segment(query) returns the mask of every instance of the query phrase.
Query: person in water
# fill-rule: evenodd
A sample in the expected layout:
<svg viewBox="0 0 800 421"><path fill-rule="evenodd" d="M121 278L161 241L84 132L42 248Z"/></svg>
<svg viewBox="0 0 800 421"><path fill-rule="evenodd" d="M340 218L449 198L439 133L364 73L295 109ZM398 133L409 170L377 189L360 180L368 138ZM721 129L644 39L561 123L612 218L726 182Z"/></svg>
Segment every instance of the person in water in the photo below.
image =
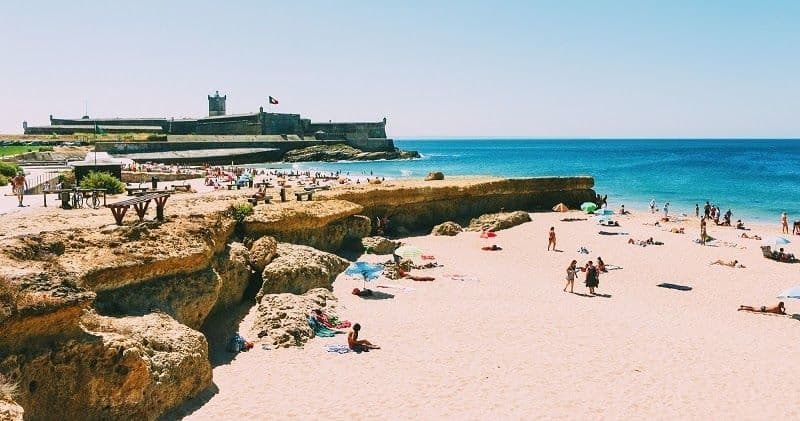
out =
<svg viewBox="0 0 800 421"><path fill-rule="evenodd" d="M367 340L363 339L359 340L358 337L361 327L359 323L355 323L352 328L351 332L348 333L348 347L355 351L363 351L373 349L380 349L380 347L371 343Z"/></svg>
<svg viewBox="0 0 800 421"><path fill-rule="evenodd" d="M767 313L785 315L786 313L784 302L780 301L776 306L769 307L765 306L761 306L758 308L751 306L740 305L738 311L745 311Z"/></svg>

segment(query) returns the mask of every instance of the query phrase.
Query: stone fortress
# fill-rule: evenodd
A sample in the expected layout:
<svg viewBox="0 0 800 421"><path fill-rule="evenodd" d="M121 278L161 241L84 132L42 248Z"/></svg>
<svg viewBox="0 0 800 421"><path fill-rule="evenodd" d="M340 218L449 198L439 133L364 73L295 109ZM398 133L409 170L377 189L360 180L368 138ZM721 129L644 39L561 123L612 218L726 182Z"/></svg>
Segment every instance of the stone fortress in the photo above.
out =
<svg viewBox="0 0 800 421"><path fill-rule="evenodd" d="M87 115L79 119L57 118L50 116L50 124L42 126L28 126L27 121L23 123L24 133L32 135L69 135L79 133L94 133L98 131L109 133L146 133L170 135L256 135L291 136L300 140L312 139L323 140L364 141L368 139L386 139L386 119L376 122L314 122L297 114L264 112L263 106L255 113L226 115L226 96L220 96L218 91L213 95L208 95L209 113L208 117L186 119L164 118L91 118Z"/></svg>

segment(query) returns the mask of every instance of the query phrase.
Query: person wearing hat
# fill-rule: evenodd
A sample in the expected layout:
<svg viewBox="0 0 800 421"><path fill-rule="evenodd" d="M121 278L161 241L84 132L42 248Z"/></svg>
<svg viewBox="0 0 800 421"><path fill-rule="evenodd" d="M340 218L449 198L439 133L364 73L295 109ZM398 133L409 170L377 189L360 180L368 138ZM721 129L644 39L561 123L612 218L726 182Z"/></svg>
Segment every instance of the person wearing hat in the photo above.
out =
<svg viewBox="0 0 800 421"><path fill-rule="evenodd" d="M12 178L11 182L12 190L13 194L17 196L19 204L17 205L20 207L24 207L23 203L24 193L27 187L27 183L23 172L19 171L16 176Z"/></svg>

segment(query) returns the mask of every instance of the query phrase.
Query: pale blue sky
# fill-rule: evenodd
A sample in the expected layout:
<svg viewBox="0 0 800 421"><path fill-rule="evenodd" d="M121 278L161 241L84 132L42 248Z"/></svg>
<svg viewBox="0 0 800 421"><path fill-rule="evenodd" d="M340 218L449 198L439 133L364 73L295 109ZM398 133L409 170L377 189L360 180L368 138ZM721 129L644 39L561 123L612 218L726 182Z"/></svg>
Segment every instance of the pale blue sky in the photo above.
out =
<svg viewBox="0 0 800 421"><path fill-rule="evenodd" d="M256 111L270 94L282 101L275 111L300 113L315 120L377 120L387 116L390 136L677 137L800 137L800 1L505 1L402 2L350 1L6 1L0 5L0 132L21 132L21 121L45 125L48 116L81 117L87 99L91 116L204 116L207 112L206 95L216 90L228 95L228 113Z"/></svg>

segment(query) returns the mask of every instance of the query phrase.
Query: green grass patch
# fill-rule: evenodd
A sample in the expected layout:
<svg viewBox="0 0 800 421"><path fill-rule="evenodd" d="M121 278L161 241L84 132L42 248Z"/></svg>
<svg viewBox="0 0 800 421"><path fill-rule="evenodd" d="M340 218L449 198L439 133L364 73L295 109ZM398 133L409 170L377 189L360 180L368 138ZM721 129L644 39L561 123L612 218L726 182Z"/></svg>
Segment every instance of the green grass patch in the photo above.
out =
<svg viewBox="0 0 800 421"><path fill-rule="evenodd" d="M41 147L37 146L28 146L23 145L19 146L0 146L0 157L19 154L29 152L34 152L38 151Z"/></svg>

